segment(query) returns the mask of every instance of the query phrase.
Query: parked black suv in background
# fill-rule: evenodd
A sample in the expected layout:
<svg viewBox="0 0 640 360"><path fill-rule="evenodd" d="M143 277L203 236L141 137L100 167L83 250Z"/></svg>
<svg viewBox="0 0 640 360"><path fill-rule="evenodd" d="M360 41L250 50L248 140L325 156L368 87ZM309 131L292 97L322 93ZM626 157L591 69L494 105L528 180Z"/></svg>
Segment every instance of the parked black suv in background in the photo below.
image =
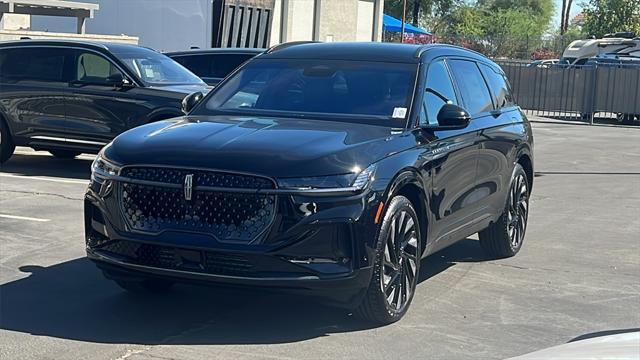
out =
<svg viewBox="0 0 640 360"><path fill-rule="evenodd" d="M203 81L186 69L166 56L147 48L132 45L53 40L22 40L0 43L0 164L12 155L15 144L47 150L57 157L70 158L82 152L96 152L118 134L138 125L182 115L181 102L186 95L195 91L207 92L209 88Z"/></svg>
<svg viewBox="0 0 640 360"><path fill-rule="evenodd" d="M186 51L166 53L166 55L184 66L205 81L208 85L216 85L224 78L243 63L261 53L266 49L242 48L217 48L215 49L194 49Z"/></svg>
<svg viewBox="0 0 640 360"><path fill-rule="evenodd" d="M92 179L85 200L86 254L103 270L105 275L130 291L167 289L173 282L192 280L286 289L323 296L334 303L358 309L359 314L378 323L394 322L405 314L416 289L422 258L478 231L482 246L491 257L515 256L523 244L533 179L532 132L527 119L512 100L503 72L495 63L474 52L447 45L422 46L375 43L317 43L279 46L249 61L194 107L188 116L141 126L122 134L102 150L93 165ZM191 94L184 103L193 104Z"/></svg>

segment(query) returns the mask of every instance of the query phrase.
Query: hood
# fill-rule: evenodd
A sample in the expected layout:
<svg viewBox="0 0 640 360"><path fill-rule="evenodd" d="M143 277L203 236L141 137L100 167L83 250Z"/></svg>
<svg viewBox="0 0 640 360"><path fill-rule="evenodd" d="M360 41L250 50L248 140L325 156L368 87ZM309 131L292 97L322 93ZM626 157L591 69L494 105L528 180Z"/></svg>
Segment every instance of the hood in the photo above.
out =
<svg viewBox="0 0 640 360"><path fill-rule="evenodd" d="M627 360L638 359L638 354L640 354L640 332L636 331L612 335L602 336L576 341L508 359L509 360L569 360L576 359L605 360L610 359Z"/></svg>
<svg viewBox="0 0 640 360"><path fill-rule="evenodd" d="M150 86L150 88L158 90L170 91L187 95L199 91L206 95L213 87L204 83L200 84L194 84L172 85L165 85L157 86L159 85Z"/></svg>
<svg viewBox="0 0 640 360"><path fill-rule="evenodd" d="M408 132L398 132L390 128L370 125L303 119L282 119L249 117L189 116L149 124L129 130L116 138L105 154L110 159L123 165L142 164L151 164L201 168L253 173L278 178L348 174L356 166L363 168L389 155L415 146L415 138Z"/></svg>

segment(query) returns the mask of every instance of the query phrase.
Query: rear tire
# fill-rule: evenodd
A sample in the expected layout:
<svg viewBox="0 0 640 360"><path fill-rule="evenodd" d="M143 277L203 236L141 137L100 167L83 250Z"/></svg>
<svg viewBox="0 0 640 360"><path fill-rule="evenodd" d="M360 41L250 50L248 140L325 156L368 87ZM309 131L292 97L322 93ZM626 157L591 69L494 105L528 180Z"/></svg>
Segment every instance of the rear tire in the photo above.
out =
<svg viewBox="0 0 640 360"><path fill-rule="evenodd" d="M618 122L619 123L623 125L633 125L635 121L636 115L632 114L626 114L618 113L616 117Z"/></svg>
<svg viewBox="0 0 640 360"><path fill-rule="evenodd" d="M420 228L418 218L414 208L409 200L403 196L394 196L388 205L378 237L373 275L363 301L356 312L360 317L373 323L383 325L392 323L402 318L407 311L411 303L417 283L421 259Z"/></svg>
<svg viewBox="0 0 640 360"><path fill-rule="evenodd" d="M114 280L121 288L131 293L136 294L140 294L165 293L169 291L173 285L172 282L155 279L137 280L127 280L117 279L119 280Z"/></svg>
<svg viewBox="0 0 640 360"><path fill-rule="evenodd" d="M498 220L487 228L479 233L480 244L485 253L492 258L502 258L511 257L517 254L521 248L523 243L527 224L529 205L529 184L526 173L520 164L516 164L511 180L507 202L503 212Z"/></svg>
<svg viewBox="0 0 640 360"><path fill-rule="evenodd" d="M13 154L15 149L15 145L13 142L11 135L7 126L4 122L0 116L0 164L5 163Z"/></svg>
<svg viewBox="0 0 640 360"><path fill-rule="evenodd" d="M55 157L61 159L73 159L82 153L80 153L80 152L68 150L47 150Z"/></svg>

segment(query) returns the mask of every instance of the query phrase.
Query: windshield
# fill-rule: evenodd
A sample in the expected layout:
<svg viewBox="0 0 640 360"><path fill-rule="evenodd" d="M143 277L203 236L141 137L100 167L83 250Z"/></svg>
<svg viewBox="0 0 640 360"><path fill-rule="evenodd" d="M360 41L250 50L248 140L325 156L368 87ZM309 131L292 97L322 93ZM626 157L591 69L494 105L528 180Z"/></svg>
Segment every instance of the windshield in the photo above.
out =
<svg viewBox="0 0 640 360"><path fill-rule="evenodd" d="M211 112L235 113L245 115L273 115L360 122L393 127L405 127L412 96L417 64L407 64L334 60L322 60L255 59L250 62L216 89L205 105L198 107L194 113Z"/></svg>
<svg viewBox="0 0 640 360"><path fill-rule="evenodd" d="M112 51L130 70L136 74L146 83L150 85L165 85L188 84L203 84L202 80L181 65L164 55L150 49L140 47L127 49L123 51Z"/></svg>

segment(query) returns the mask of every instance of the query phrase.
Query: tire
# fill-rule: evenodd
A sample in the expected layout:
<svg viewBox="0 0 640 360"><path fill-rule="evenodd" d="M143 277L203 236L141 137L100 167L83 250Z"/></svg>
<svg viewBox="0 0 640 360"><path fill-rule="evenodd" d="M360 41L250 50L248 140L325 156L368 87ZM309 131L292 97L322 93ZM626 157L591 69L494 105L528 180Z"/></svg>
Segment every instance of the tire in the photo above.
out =
<svg viewBox="0 0 640 360"><path fill-rule="evenodd" d="M486 255L492 258L502 258L511 257L517 254L521 249L526 231L529 207L529 184L526 173L520 164L516 164L509 187L509 193L505 207L503 212L497 221L484 230L479 233L480 244Z"/></svg>
<svg viewBox="0 0 640 360"><path fill-rule="evenodd" d="M363 301L356 311L357 315L366 320L379 325L389 324L401 319L409 308L414 295L419 273L421 253L421 237L418 217L413 206L409 200L402 196L394 196L388 205L378 236L373 275Z"/></svg>
<svg viewBox="0 0 640 360"><path fill-rule="evenodd" d="M114 279L115 282L123 289L131 293L136 294L151 294L164 293L169 291L173 285L172 282L156 279L136 280L132 280Z"/></svg>
<svg viewBox="0 0 640 360"><path fill-rule="evenodd" d="M619 124L626 125L633 125L636 117L634 114L626 114L618 113L616 117Z"/></svg>
<svg viewBox="0 0 640 360"><path fill-rule="evenodd" d="M0 116L0 164L5 163L13 154L15 149L15 145L13 142L11 135L7 126L4 122Z"/></svg>
<svg viewBox="0 0 640 360"><path fill-rule="evenodd" d="M73 159L82 153L80 152L69 150L47 150L55 157L61 159Z"/></svg>

